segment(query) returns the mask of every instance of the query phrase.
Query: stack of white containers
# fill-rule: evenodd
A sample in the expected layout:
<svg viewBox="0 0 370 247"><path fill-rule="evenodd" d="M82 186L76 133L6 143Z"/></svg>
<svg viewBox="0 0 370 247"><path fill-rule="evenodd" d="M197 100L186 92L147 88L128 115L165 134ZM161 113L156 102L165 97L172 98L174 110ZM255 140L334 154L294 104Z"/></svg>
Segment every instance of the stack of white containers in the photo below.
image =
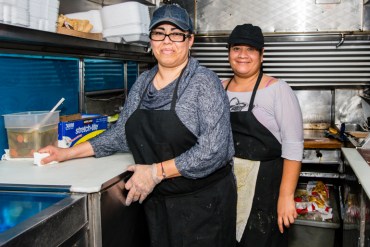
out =
<svg viewBox="0 0 370 247"><path fill-rule="evenodd" d="M150 25L149 7L143 4L136 2L123 2L125 3L116 4L108 6L103 7L101 11L102 24L103 28L103 36L107 41L114 42L136 43L140 43L147 44L149 41L149 23Z"/></svg>
<svg viewBox="0 0 370 247"><path fill-rule="evenodd" d="M59 0L0 0L0 22L8 24L22 26L47 31L56 32L56 25L58 17L59 11Z"/></svg>
<svg viewBox="0 0 370 247"><path fill-rule="evenodd" d="M28 27L30 22L28 8L29 10L29 5L28 0L0 0L0 22L8 24L21 26Z"/></svg>
<svg viewBox="0 0 370 247"><path fill-rule="evenodd" d="M57 22L58 17L59 13L59 0L28 0L29 2L30 24L30 28L41 30L45 31L56 32Z"/></svg>

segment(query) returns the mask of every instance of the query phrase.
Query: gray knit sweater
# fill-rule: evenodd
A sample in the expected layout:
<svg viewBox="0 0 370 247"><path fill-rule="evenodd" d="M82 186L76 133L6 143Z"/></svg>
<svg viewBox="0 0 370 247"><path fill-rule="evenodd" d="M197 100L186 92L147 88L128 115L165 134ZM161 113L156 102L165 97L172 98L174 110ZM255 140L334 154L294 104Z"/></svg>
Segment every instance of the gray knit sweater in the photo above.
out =
<svg viewBox="0 0 370 247"><path fill-rule="evenodd" d="M232 159L234 152L229 114L229 104L227 96L216 74L208 69L200 65L196 59L190 58L178 87L178 98L175 110L179 118L188 129L198 138L197 142L192 148L175 158L175 164L182 176L189 178L200 178L208 175L224 165L228 161ZM109 129L93 139L89 140L93 148L96 157L101 157L110 155L116 152L129 152L125 131L125 122L138 107L142 95L146 86L157 72L158 68L156 65L154 68L141 74L131 89L127 100L117 122ZM157 91L153 87L148 90L140 107L146 108L166 110L170 109L170 101L175 83L171 83L167 88Z"/></svg>

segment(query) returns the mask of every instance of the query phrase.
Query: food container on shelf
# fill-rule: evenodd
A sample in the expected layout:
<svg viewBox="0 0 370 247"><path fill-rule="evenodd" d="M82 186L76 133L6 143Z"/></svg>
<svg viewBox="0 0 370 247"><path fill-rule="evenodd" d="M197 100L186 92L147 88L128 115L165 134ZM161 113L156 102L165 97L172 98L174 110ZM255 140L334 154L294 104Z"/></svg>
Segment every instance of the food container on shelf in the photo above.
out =
<svg viewBox="0 0 370 247"><path fill-rule="evenodd" d="M39 149L48 145L52 145L57 146L58 142L58 133L59 111L49 112L51 111L30 111L24 112L2 115L4 116L4 121L7 132L9 148L9 154L11 158L33 158L33 153Z"/></svg>

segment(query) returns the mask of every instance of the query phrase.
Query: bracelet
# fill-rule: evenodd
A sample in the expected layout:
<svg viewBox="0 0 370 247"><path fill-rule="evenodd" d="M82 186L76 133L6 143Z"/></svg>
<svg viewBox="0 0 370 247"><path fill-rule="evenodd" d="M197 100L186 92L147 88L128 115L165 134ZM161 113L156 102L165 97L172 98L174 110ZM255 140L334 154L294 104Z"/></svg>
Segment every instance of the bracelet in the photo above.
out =
<svg viewBox="0 0 370 247"><path fill-rule="evenodd" d="M156 184L158 184L164 179L162 178L161 177L157 175L157 165L158 164L154 163L152 165L152 177L155 183Z"/></svg>
<svg viewBox="0 0 370 247"><path fill-rule="evenodd" d="M163 164L161 161L160 166L161 164L162 175L163 179L166 179L167 176L164 169Z"/></svg>

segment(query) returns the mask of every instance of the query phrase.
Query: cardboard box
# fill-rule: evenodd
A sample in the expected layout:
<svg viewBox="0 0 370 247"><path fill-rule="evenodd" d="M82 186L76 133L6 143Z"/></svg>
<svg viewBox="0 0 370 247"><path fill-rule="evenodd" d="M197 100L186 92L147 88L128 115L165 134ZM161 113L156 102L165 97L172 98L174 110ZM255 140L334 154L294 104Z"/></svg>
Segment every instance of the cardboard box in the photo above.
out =
<svg viewBox="0 0 370 247"><path fill-rule="evenodd" d="M103 40L103 36L102 33L87 33L74 30L69 29L62 27L58 27L57 29L57 33L67 35L83 38L96 40L101 41Z"/></svg>
<svg viewBox="0 0 370 247"><path fill-rule="evenodd" d="M108 117L106 116L91 114L73 114L75 115L61 116L58 128L58 147L65 148L71 147L78 144L86 141L100 134L106 130L108 126Z"/></svg>

